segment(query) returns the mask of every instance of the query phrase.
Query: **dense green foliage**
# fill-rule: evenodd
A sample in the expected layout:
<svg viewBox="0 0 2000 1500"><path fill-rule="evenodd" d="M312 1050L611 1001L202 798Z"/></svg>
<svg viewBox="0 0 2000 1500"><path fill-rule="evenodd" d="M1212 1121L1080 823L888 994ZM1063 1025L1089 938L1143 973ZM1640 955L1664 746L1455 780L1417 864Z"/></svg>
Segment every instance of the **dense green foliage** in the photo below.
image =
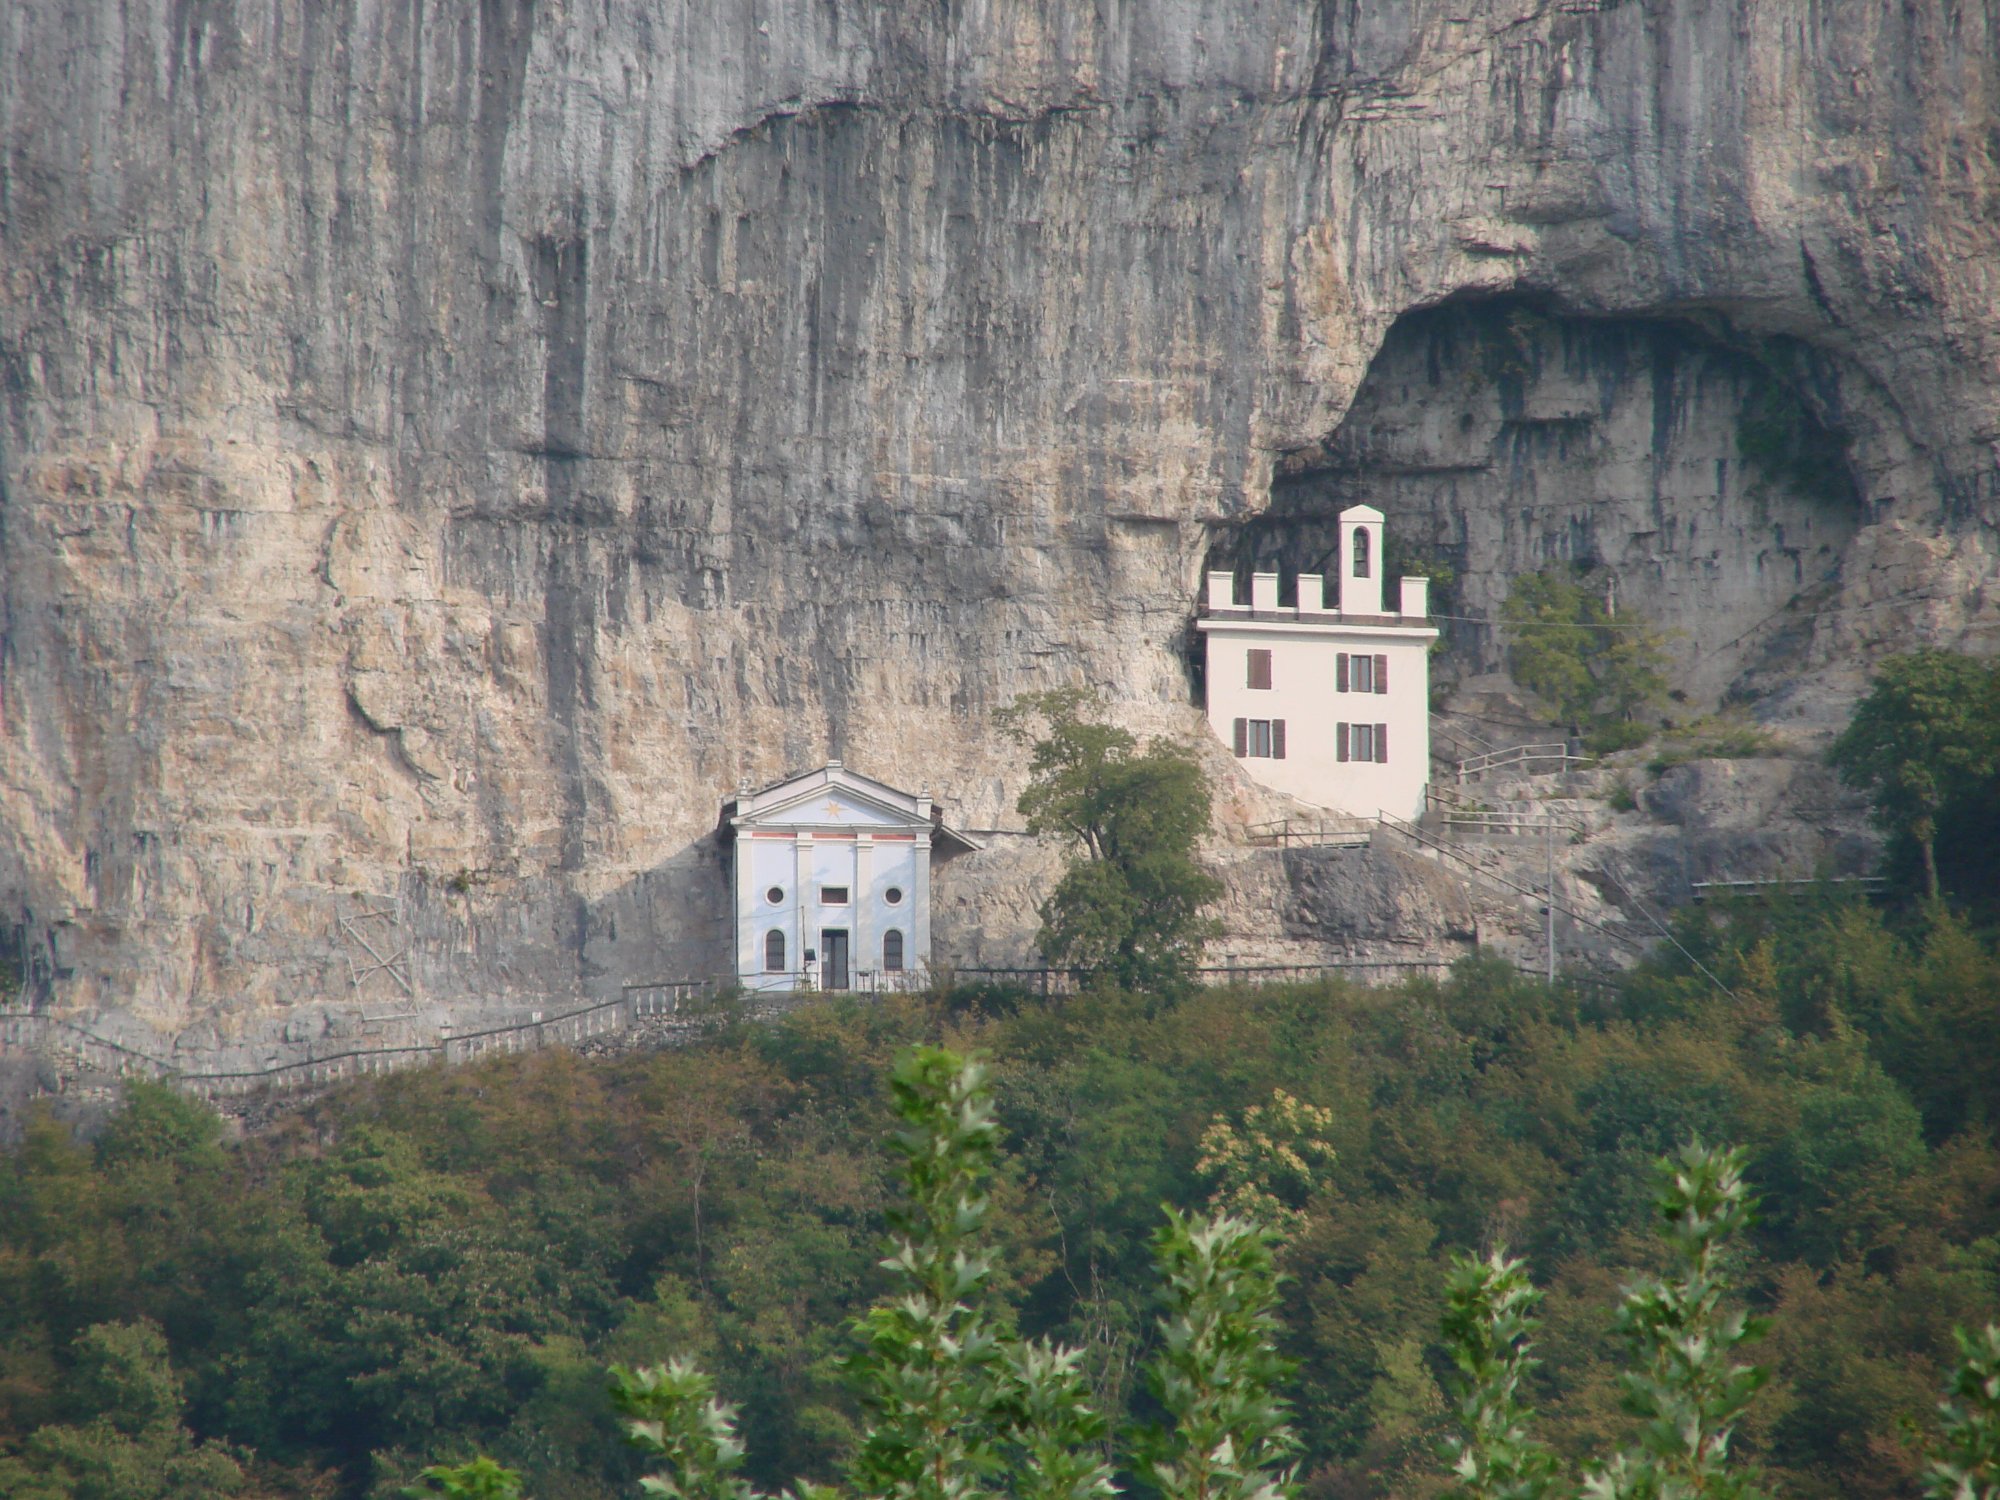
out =
<svg viewBox="0 0 2000 1500"><path fill-rule="evenodd" d="M1518 576L1501 608L1501 621L1507 637L1509 670L1516 682L1547 700L1564 722L1587 728L1593 748L1608 751L1643 742L1649 735L1642 716L1657 710L1668 694L1667 659L1661 635L1631 613L1615 619L1603 596L1584 575L1554 569Z"/></svg>
<svg viewBox="0 0 2000 1500"><path fill-rule="evenodd" d="M1635 1449L1595 1466L1583 1490L1588 1500L1745 1500L1757 1494L1752 1476L1730 1461L1730 1443L1752 1397L1768 1378L1768 1369L1736 1362L1740 1346L1764 1333L1765 1323L1726 1302L1731 1287L1723 1262L1751 1220L1754 1202L1742 1178L1743 1152L1710 1150L1695 1141L1661 1162L1664 1182L1656 1203L1670 1252L1665 1275L1642 1278L1626 1290L1617 1324L1636 1366L1620 1377L1627 1409L1643 1421Z"/></svg>
<svg viewBox="0 0 2000 1500"><path fill-rule="evenodd" d="M1667 1275L1640 1278L1625 1289L1617 1323L1634 1365L1620 1377L1626 1410L1642 1420L1637 1442L1631 1449L1590 1461L1581 1488L1586 1500L1740 1500L1755 1493L1752 1474L1730 1460L1730 1441L1751 1397L1768 1377L1768 1369L1735 1363L1736 1349L1764 1331L1760 1321L1729 1305L1724 1261L1751 1220L1754 1202L1742 1175L1742 1152L1689 1142L1659 1162L1658 1222L1670 1253ZM1529 1432L1531 1413L1521 1401L1539 1297L1522 1264L1499 1248L1483 1259L1455 1258L1443 1331L1447 1350L1459 1372L1460 1432L1446 1441L1458 1487L1453 1500L1536 1500L1567 1491L1555 1456Z"/></svg>
<svg viewBox="0 0 2000 1500"><path fill-rule="evenodd" d="M918 1046L899 1057L891 1079L900 1188L890 1208L889 1287L855 1326L864 1347L846 1366L868 1423L846 1474L853 1493L876 1500L1108 1500L1117 1493L1104 1443L1109 1426L1091 1404L1078 1348L1018 1337L994 1295L987 1187L998 1133L984 1066L943 1048ZM1154 1243L1165 1303L1148 1381L1168 1420L1141 1428L1133 1447L1139 1471L1166 1500L1288 1500L1293 1471L1275 1468L1298 1448L1278 1385L1288 1367L1276 1351L1276 1272L1267 1230L1223 1213L1201 1222L1170 1209ZM665 1471L642 1478L642 1489L669 1500L749 1500L753 1493L733 1472L744 1460L733 1411L716 1400L712 1382L681 1359L635 1372L613 1367L613 1394L633 1443L665 1460ZM806 1484L801 1494L828 1500L841 1491Z"/></svg>
<svg viewBox="0 0 2000 1500"><path fill-rule="evenodd" d="M435 1497L439 1500L523 1500L520 1474L481 1455L462 1464L430 1466L421 1472L418 1484L406 1490L405 1495L413 1497Z"/></svg>
<svg viewBox="0 0 2000 1500"><path fill-rule="evenodd" d="M1926 1491L1931 1500L2000 1500L2000 1324L1988 1324L1976 1333L1954 1330L1961 1357L1949 1383L1947 1400L1941 1404L1943 1440L1926 1476Z"/></svg>
<svg viewBox="0 0 2000 1500"><path fill-rule="evenodd" d="M1147 1388L1166 1419L1141 1429L1132 1447L1138 1478L1164 1500L1289 1500L1295 1492L1295 1467L1288 1462L1300 1448L1280 1386L1291 1365L1277 1351L1277 1274L1267 1232L1250 1221L1226 1214L1200 1221L1172 1209L1154 1239L1156 1267L1163 1285L1164 1314L1160 1320L1158 1345L1147 1372Z"/></svg>
<svg viewBox="0 0 2000 1500"><path fill-rule="evenodd" d="M1153 1354L1160 1204L1202 1212L1227 1183L1197 1169L1218 1118L1245 1130L1278 1090L1315 1110L1309 1180L1270 1183L1301 1216L1281 1247L1280 1319L1304 1500L1439 1493L1453 1369L1437 1335L1451 1256L1507 1240L1543 1290L1543 1327L1520 1398L1567 1470L1638 1440L1616 1373L1627 1364L1611 1314L1624 1283L1676 1274L1654 1235L1648 1163L1693 1135L1744 1142L1761 1208L1729 1271L1772 1331L1757 1353L1773 1372L1730 1447L1797 1498L1917 1495L1953 1326L1983 1327L2000 1307L1999 960L1978 934L1946 915L1917 914L1905 930L1867 907L1804 902L1795 910L1704 914L1678 935L1736 994L1723 998L1677 955L1609 985L1544 987L1492 963L1387 991L1320 985L1189 992L1174 1002L1109 992L1050 1007L992 992L810 1009L779 1025L725 1032L699 1047L592 1064L558 1052L359 1084L233 1144L208 1112L144 1085L94 1142L42 1121L0 1169L0 1461L25 1463L105 1416L91 1329L156 1323L185 1399L179 1418L141 1429L169 1444L225 1443L250 1495L396 1496L426 1463L489 1452L541 1500L630 1492L644 1465L622 1442L602 1371L686 1351L739 1403L746 1484L834 1479L869 1423L840 1369L857 1347L846 1325L891 1285L877 1241L891 1186L877 1146L895 1119L880 1081L902 1047L928 1040L988 1057L1004 1144L988 1188L993 1294L1024 1338L1074 1344L1096 1409L1165 1417L1141 1378Z"/></svg>
<svg viewBox="0 0 2000 1500"><path fill-rule="evenodd" d="M181 1386L171 1370L166 1343L155 1325L142 1321L128 1324L107 1323L90 1327L74 1342L69 1384L70 1420L43 1426L28 1436L18 1455L0 1458L0 1494L15 1500L68 1500L79 1495L98 1500L209 1500L242 1492L242 1469L223 1445L195 1442L182 1424Z"/></svg>
<svg viewBox="0 0 2000 1500"><path fill-rule="evenodd" d="M1962 895L1992 894L1995 838L2000 836L2000 664L1939 649L1887 658L1830 756L1846 781L1870 792L1878 823L1917 854L1926 894L1935 900L1947 883ZM1939 844L1951 879L1941 878Z"/></svg>
<svg viewBox="0 0 2000 1500"><path fill-rule="evenodd" d="M1017 804L1031 834L1069 839L1076 852L1042 909L1038 946L1049 962L1137 988L1162 988L1181 983L1198 963L1202 943L1215 929L1201 911L1221 893L1221 886L1195 860L1195 847L1209 825L1211 798L1199 765L1185 748L1155 739L1141 752L1132 734L1101 719L1094 700L1076 688L1026 695L997 716L1003 728L1030 747L1029 785Z"/></svg>
<svg viewBox="0 0 2000 1500"><path fill-rule="evenodd" d="M1529 1350L1536 1325L1533 1309L1543 1294L1532 1285L1525 1264L1501 1247L1480 1258L1465 1253L1453 1257L1442 1329L1445 1347L1458 1373L1457 1407L1460 1431L1445 1437L1445 1452L1458 1485L1454 1500L1543 1500L1557 1484L1557 1457L1531 1433L1532 1410L1523 1401L1523 1382L1535 1365Z"/></svg>
<svg viewBox="0 0 2000 1500"><path fill-rule="evenodd" d="M1848 468L1841 438L1827 428L1810 412L1796 391L1762 370L1759 378L1753 381L1739 410L1736 437L1739 456L1766 478L1785 484L1800 494L1829 504L1854 503L1854 481Z"/></svg>

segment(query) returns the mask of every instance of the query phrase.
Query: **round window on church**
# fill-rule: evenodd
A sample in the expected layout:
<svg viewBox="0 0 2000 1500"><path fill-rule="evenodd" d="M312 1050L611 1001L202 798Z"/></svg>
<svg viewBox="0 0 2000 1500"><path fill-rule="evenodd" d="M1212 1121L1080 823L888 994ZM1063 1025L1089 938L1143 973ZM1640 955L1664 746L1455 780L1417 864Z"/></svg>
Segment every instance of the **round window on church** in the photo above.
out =
<svg viewBox="0 0 2000 1500"><path fill-rule="evenodd" d="M767 901L773 905L781 904L784 898L784 893L781 887L773 886L767 892Z"/></svg>
<svg viewBox="0 0 2000 1500"><path fill-rule="evenodd" d="M893 906L900 904L903 898L903 891L900 887L891 886L886 889L884 896L886 903Z"/></svg>

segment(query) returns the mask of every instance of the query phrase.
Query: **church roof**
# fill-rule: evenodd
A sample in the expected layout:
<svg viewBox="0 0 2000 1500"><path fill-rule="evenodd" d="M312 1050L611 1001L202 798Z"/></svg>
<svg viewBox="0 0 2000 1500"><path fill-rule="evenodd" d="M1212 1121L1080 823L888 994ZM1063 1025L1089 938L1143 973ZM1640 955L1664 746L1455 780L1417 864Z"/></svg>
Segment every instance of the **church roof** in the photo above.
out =
<svg viewBox="0 0 2000 1500"><path fill-rule="evenodd" d="M725 839L733 838L740 829L752 827L777 831L853 832L911 832L927 828L938 852L972 851L981 846L943 822L942 813L927 794L911 794L847 768L836 759L819 768L785 777L754 791L741 791L723 803L720 830Z"/></svg>

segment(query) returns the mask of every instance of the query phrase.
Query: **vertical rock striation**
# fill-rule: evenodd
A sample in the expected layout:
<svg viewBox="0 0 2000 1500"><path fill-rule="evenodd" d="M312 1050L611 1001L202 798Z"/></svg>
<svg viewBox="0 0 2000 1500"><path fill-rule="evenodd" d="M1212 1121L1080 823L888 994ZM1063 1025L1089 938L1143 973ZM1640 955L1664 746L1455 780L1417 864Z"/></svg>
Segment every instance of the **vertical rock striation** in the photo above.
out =
<svg viewBox="0 0 2000 1500"><path fill-rule="evenodd" d="M1995 14L1944 0L1850 5L1180 0L1138 5L985 0L929 8L868 3L320 5L305 0L16 0L0 9L0 882L43 1004L117 1009L160 1031L242 1037L293 1007L522 1004L715 964L723 896L707 834L724 793L834 753L889 781L927 785L971 825L1001 826L1020 783L986 715L1018 691L1076 678L1103 687L1139 725L1192 730L1179 639L1215 528L1268 505L1273 475L1313 468L1396 319L1458 295L1530 292L1568 316L1677 320L1756 357L1783 339L1805 362L1770 366L1844 443L1856 518L1833 542L1837 588L1882 609L1816 623L1800 657L1835 681L1891 620L1956 640L1988 619L1958 581L1986 576L2000 441ZM1477 535L1500 492L1466 483L1442 519Z"/></svg>

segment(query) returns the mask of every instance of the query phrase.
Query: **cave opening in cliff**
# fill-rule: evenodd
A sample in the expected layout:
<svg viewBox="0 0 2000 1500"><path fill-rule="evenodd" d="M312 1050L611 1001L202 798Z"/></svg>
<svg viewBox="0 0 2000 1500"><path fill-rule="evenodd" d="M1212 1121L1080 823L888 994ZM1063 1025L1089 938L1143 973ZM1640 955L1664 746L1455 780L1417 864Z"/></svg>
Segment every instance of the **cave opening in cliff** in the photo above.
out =
<svg viewBox="0 0 2000 1500"><path fill-rule="evenodd" d="M1791 622L1830 581L1864 511L1848 461L1835 371L1811 348L1792 339L1743 337L1717 316L1585 316L1540 299L1515 296L1458 299L1406 313L1391 327L1342 421L1322 442L1284 456L1265 509L1216 534L1205 566L1238 574L1277 571L1283 605L1295 602L1297 576L1333 570L1339 510L1362 502L1387 515L1385 573L1430 576L1433 608L1446 632L1436 676L1442 688L1503 665L1495 621L1514 579L1552 567L1583 575L1617 608L1649 620L1674 641L1680 695L1707 704L1756 693L1753 675L1780 662L1802 634Z"/></svg>

